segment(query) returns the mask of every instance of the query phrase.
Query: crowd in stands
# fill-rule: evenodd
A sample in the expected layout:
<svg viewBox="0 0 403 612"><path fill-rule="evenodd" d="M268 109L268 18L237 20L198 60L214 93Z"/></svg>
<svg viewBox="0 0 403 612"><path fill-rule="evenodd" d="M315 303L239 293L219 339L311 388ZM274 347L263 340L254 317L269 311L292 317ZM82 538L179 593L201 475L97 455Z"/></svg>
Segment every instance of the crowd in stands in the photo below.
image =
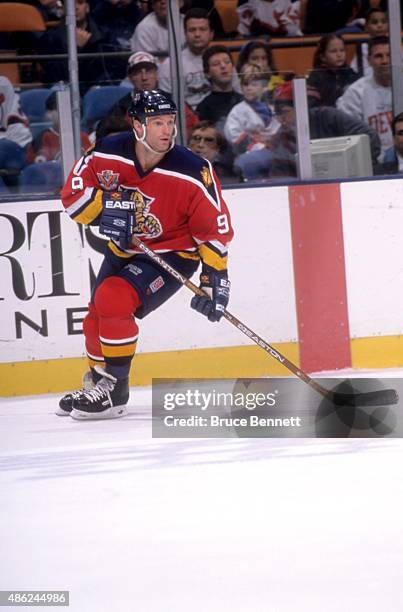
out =
<svg viewBox="0 0 403 612"><path fill-rule="evenodd" d="M278 71L273 58L271 38L317 36L318 40L311 68L306 74L310 135L311 139L368 134L374 173L403 173L403 113L393 119L387 9L386 0L230 0L239 30L228 33L215 0L176 0L180 11L180 40L186 120L187 147L210 161L223 182L267 181L297 176L295 112L292 90L293 73ZM112 101L104 97L102 116L82 123L81 144L84 152L95 140L120 131L130 130L128 111L134 91L159 88L169 95L173 92L167 22L168 0L75 0L77 45L79 56L80 91L84 114L91 92L112 85L119 86L119 99ZM48 26L42 33L0 33L0 52L19 50L48 57L34 61L36 82L13 83L5 76L0 76L0 192L18 189L41 163L51 166L56 183L51 186L55 194L61 183L60 140L55 90L60 82L69 81L68 62L56 55L67 54L68 40L62 0L24 0L39 10ZM41 125L29 121L20 92L30 88L46 87L47 93ZM348 60L344 34L367 34L357 45L357 54ZM228 41L240 47L235 56Z"/></svg>

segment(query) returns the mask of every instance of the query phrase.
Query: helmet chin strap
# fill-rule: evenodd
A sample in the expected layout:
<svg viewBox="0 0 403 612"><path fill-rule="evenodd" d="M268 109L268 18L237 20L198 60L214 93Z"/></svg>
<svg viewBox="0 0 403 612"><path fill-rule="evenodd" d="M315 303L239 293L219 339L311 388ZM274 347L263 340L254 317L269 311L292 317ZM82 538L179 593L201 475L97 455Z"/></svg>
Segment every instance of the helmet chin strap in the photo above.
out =
<svg viewBox="0 0 403 612"><path fill-rule="evenodd" d="M142 127L142 134L143 135L139 136L138 135L133 127L133 130L135 137L137 141L142 143L149 151L155 154L161 155L161 152L154 149L149 144L146 140L146 125L141 123ZM171 144L168 150L169 151L172 149L175 143L175 139L177 135L177 127L175 123Z"/></svg>

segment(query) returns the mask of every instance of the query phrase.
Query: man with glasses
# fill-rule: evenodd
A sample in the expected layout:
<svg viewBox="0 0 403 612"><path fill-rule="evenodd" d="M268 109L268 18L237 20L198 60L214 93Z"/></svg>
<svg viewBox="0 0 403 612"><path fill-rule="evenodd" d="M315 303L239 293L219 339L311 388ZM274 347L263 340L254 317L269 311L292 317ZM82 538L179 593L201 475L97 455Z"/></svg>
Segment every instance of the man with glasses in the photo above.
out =
<svg viewBox="0 0 403 612"><path fill-rule="evenodd" d="M206 121L202 121L194 126L190 135L188 145L192 152L208 160L212 165L219 178L221 183L238 182L238 178L233 171L233 163L234 157L230 146L225 138L216 128L213 123Z"/></svg>

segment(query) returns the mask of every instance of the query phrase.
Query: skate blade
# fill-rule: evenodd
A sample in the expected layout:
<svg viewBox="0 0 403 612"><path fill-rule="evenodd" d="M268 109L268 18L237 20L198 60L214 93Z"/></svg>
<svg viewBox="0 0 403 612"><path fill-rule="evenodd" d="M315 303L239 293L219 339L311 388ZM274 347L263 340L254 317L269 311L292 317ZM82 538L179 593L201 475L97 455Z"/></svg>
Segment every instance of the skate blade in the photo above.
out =
<svg viewBox="0 0 403 612"><path fill-rule="evenodd" d="M60 407L59 407L55 410L55 414L58 416L70 416L71 412L72 411L66 411L64 410Z"/></svg>
<svg viewBox="0 0 403 612"><path fill-rule="evenodd" d="M123 417L129 414L125 405L120 406L114 406L107 409L101 412L93 413L80 410L75 408L71 411L70 415L73 419L80 420L97 420L114 419Z"/></svg>

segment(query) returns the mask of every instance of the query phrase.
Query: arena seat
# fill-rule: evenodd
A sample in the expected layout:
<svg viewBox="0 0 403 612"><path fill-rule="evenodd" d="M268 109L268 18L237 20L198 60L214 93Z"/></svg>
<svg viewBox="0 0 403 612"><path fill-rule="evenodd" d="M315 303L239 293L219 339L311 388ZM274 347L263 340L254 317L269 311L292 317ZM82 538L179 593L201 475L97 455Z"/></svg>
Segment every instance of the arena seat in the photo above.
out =
<svg viewBox="0 0 403 612"><path fill-rule="evenodd" d="M45 121L46 101L49 96L53 91L49 89L35 88L33 89L25 90L20 93L21 108L30 122L41 122Z"/></svg>
<svg viewBox="0 0 403 612"><path fill-rule="evenodd" d="M37 193L58 194L63 184L63 177L62 166L60 162L51 161L49 162L37 163L26 166L23 170L20 176L20 192L25 194L32 193Z"/></svg>
<svg viewBox="0 0 403 612"><path fill-rule="evenodd" d="M20 32L24 31L29 32L42 32L46 30L46 24L39 10L33 6L28 4L16 2L2 2L0 5L0 32Z"/></svg>
<svg viewBox="0 0 403 612"><path fill-rule="evenodd" d="M83 118L82 122L84 129L92 130L98 121L106 116L108 112L115 103L133 89L118 85L107 85L91 89L84 95L83 102Z"/></svg>
<svg viewBox="0 0 403 612"><path fill-rule="evenodd" d="M218 13L221 19L223 27L225 33L230 34L236 33L238 26L239 22L238 15L236 10L237 6L237 0L214 0L214 6Z"/></svg>

